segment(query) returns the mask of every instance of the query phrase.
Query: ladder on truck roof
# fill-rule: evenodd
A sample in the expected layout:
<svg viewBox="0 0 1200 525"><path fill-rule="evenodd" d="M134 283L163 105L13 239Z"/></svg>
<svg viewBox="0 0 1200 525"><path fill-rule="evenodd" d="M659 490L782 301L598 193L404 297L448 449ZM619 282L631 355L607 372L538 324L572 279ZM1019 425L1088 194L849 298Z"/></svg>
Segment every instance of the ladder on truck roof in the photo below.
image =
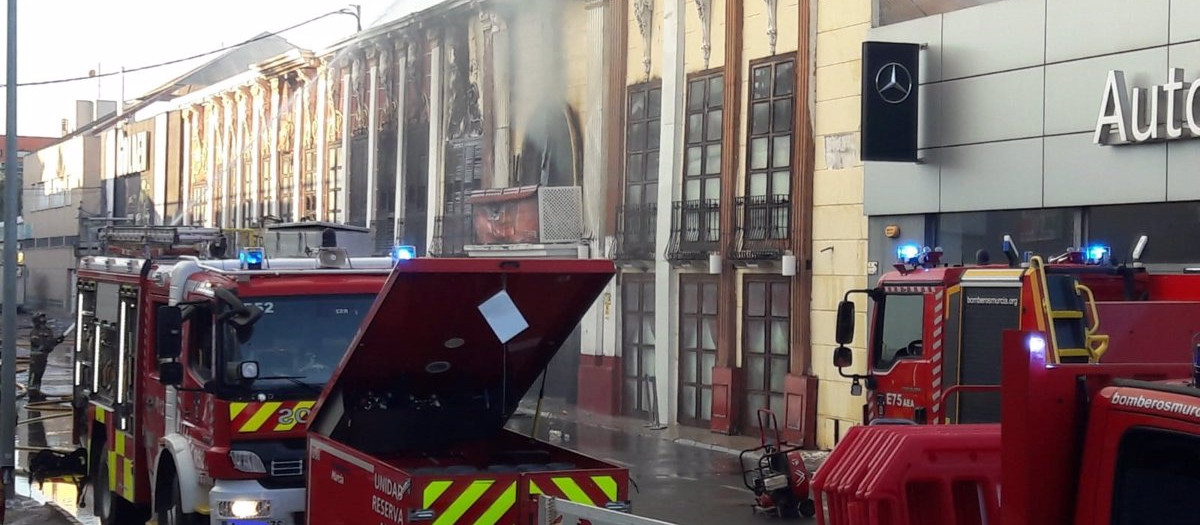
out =
<svg viewBox="0 0 1200 525"><path fill-rule="evenodd" d="M229 237L229 233L220 229L188 226L147 226L109 225L100 230L99 237L103 252L114 252L121 255L129 256L148 257L160 255L195 255L203 258L211 256L223 259L232 248ZM203 253L214 247L220 248L221 254Z"/></svg>
<svg viewBox="0 0 1200 525"><path fill-rule="evenodd" d="M577 525L584 522L594 525L676 525L671 523L650 518L638 516L616 510L577 503L566 500L543 495L539 495L537 525Z"/></svg>

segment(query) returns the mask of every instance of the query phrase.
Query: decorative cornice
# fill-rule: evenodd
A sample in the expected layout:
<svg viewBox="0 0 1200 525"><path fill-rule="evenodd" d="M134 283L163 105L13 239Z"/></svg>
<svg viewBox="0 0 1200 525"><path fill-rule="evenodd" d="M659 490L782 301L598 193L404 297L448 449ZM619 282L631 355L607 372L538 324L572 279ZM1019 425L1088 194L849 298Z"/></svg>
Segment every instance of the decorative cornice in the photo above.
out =
<svg viewBox="0 0 1200 525"><path fill-rule="evenodd" d="M701 24L701 33L702 37L701 42L701 48L704 59L704 68L708 69L710 64L711 52L712 0L694 0L697 7L699 17Z"/></svg>
<svg viewBox="0 0 1200 525"><path fill-rule="evenodd" d="M769 40L770 50L770 54L773 55L776 53L778 30L777 32L777 12L778 0L764 0L766 4L768 23L767 35Z"/></svg>
<svg viewBox="0 0 1200 525"><path fill-rule="evenodd" d="M635 0L634 11L639 31L643 40L643 64L646 75L649 76L651 69L652 29L654 6L654 0Z"/></svg>

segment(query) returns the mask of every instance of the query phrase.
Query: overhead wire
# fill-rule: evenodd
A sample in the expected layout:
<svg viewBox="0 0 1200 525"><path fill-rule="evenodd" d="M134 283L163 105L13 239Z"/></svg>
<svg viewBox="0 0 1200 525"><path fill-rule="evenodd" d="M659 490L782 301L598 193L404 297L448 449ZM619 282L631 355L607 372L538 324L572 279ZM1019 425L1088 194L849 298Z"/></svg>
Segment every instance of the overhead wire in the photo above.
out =
<svg viewBox="0 0 1200 525"><path fill-rule="evenodd" d="M280 30L266 33L241 42L206 52L153 64L104 73L98 72L85 76L81 76L48 80L17 83L17 87L25 87L60 84L92 80L124 74L139 72L169 66L194 60L237 48L291 31L330 16L342 14L357 16L343 8L339 10L329 12L292 25ZM0 89L7 88L7 84L0 84Z"/></svg>

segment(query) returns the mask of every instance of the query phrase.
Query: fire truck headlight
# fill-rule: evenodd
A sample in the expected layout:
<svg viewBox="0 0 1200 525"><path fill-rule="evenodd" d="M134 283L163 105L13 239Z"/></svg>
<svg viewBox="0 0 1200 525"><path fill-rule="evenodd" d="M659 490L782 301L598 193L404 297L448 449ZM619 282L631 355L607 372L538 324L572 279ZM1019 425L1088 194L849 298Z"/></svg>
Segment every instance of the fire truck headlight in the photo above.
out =
<svg viewBox="0 0 1200 525"><path fill-rule="evenodd" d="M234 468L239 471L249 473L266 473L266 468L261 458L254 452L238 450L231 450L230 455Z"/></svg>
<svg viewBox="0 0 1200 525"><path fill-rule="evenodd" d="M264 500L237 500L233 501L220 501L218 504L218 513L223 517L242 519L266 517L270 515L270 501Z"/></svg>

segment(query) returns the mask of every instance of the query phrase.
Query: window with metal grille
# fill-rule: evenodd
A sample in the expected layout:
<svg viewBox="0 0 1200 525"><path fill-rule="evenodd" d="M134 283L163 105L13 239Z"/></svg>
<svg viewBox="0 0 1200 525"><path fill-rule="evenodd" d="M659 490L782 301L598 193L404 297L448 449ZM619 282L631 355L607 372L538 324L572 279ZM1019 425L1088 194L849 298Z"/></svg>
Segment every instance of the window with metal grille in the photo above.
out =
<svg viewBox="0 0 1200 525"><path fill-rule="evenodd" d="M790 220L791 180L793 176L792 155L795 88L795 58L772 59L751 65L750 110L747 159L747 175L744 201L744 236L748 240L785 239L789 236Z"/></svg>
<svg viewBox="0 0 1200 525"><path fill-rule="evenodd" d="M305 151L303 168L301 178L301 189L302 195L300 217L302 219L315 219L317 207L316 204L316 149L310 149Z"/></svg>
<svg viewBox="0 0 1200 525"><path fill-rule="evenodd" d="M294 187L294 174L293 155L291 152L280 155L280 207L278 216L284 223L291 222L293 217Z"/></svg>
<svg viewBox="0 0 1200 525"><path fill-rule="evenodd" d="M344 157L341 143L330 145L327 154L327 166L325 186L326 190L325 206L326 210L326 220L336 223L344 222L343 213L340 203L340 197L343 190L344 172Z"/></svg>

